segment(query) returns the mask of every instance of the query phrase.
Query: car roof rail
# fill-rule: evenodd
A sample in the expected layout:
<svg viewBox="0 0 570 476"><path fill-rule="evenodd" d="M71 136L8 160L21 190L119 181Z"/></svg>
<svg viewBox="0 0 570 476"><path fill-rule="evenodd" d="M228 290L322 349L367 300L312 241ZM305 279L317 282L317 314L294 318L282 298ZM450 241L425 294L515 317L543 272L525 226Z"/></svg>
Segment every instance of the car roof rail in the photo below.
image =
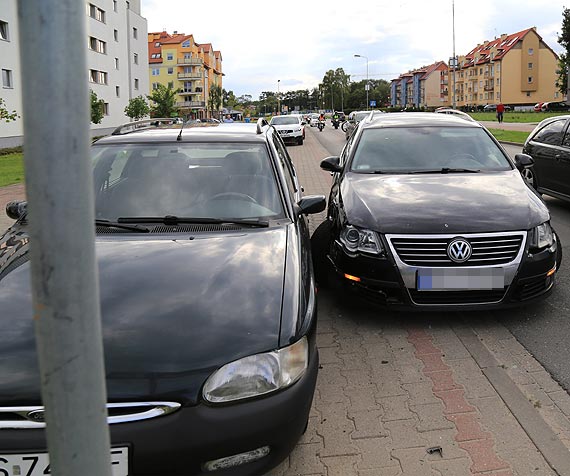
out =
<svg viewBox="0 0 570 476"><path fill-rule="evenodd" d="M256 125L257 125L257 134L261 134L263 131L263 127L268 126L269 126L269 124L267 120L263 118L259 118Z"/></svg>
<svg viewBox="0 0 570 476"><path fill-rule="evenodd" d="M141 120L123 124L117 127L112 133L112 135L120 135L130 133L138 130L152 128L156 128L167 125L177 125L178 118L153 118L149 119Z"/></svg>

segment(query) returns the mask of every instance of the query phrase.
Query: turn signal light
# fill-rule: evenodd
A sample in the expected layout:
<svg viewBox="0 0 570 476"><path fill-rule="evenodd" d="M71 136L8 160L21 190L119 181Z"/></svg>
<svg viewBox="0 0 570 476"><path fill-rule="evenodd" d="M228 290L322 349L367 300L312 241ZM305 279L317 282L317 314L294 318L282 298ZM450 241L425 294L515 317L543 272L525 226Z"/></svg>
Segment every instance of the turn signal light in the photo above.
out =
<svg viewBox="0 0 570 476"><path fill-rule="evenodd" d="M354 282L359 282L362 280L358 277L347 274L344 274L344 277L349 280L356 281Z"/></svg>
<svg viewBox="0 0 570 476"><path fill-rule="evenodd" d="M546 276L547 277L549 277L553 275L556 271L556 266L554 267L550 270L548 272Z"/></svg>

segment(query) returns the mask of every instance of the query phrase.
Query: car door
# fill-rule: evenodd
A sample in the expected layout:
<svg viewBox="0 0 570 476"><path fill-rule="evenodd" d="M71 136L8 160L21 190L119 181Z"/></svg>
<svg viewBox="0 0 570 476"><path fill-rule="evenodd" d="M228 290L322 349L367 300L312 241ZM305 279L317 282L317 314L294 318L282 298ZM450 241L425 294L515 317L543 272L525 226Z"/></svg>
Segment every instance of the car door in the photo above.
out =
<svg viewBox="0 0 570 476"><path fill-rule="evenodd" d="M568 126L566 118L561 118L549 123L535 133L529 142L526 152L530 154L535 161L534 169L538 185L539 190L547 192L548 190L557 191L568 186L562 183L566 180L559 176L561 167L561 157L566 156L570 152L569 147L563 147L562 142L565 132Z"/></svg>
<svg viewBox="0 0 570 476"><path fill-rule="evenodd" d="M556 178L560 193L570 197L570 120L566 126L565 133L562 141L562 145L556 157L555 155L557 173Z"/></svg>

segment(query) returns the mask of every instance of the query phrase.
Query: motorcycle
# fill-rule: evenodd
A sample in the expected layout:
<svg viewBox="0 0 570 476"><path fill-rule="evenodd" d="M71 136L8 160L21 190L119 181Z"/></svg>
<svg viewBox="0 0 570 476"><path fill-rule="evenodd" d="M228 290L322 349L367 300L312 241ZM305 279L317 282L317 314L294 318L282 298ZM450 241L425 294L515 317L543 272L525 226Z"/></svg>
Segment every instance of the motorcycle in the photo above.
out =
<svg viewBox="0 0 570 476"><path fill-rule="evenodd" d="M318 124L318 128L321 133L322 131L325 126L325 121L321 120L319 120Z"/></svg>
<svg viewBox="0 0 570 476"><path fill-rule="evenodd" d="M340 123L339 119L334 119L333 117L332 122L332 124L335 129L338 129L340 124Z"/></svg>

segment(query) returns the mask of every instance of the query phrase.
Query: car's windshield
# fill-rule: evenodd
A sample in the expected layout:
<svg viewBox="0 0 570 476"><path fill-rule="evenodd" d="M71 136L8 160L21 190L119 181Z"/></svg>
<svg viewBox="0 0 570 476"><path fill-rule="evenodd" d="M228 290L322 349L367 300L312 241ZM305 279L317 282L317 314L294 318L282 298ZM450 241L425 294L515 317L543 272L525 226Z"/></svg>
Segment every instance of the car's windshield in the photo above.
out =
<svg viewBox="0 0 570 476"><path fill-rule="evenodd" d="M270 122L273 125L298 125L300 120L296 117L288 116L280 116L278 117L273 117Z"/></svg>
<svg viewBox="0 0 570 476"><path fill-rule="evenodd" d="M361 173L380 172L400 172L404 173L443 169L468 169L480 171L495 171L510 170L512 167L503 153L482 128L474 127L388 127L384 128L372 128L363 130L350 165L350 170Z"/></svg>
<svg viewBox="0 0 570 476"><path fill-rule="evenodd" d="M270 219L283 217L283 208L278 186L268 153L264 145L231 143L194 143L186 144L127 144L97 145L92 148L96 205L96 218L114 220L125 217L161 217L168 216L227 219L258 218Z"/></svg>

